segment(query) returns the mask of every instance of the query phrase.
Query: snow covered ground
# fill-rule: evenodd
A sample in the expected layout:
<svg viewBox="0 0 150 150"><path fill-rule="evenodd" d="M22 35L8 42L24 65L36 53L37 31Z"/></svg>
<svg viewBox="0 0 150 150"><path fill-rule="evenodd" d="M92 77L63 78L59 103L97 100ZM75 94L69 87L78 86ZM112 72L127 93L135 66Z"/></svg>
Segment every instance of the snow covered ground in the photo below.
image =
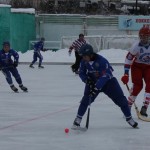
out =
<svg viewBox="0 0 150 150"><path fill-rule="evenodd" d="M150 136L149 131L150 127L149 123L138 120L134 108L132 110L133 116L139 124L139 129L133 129L126 123L120 110L108 97L101 93L92 105L91 107L90 124L88 132L77 132L70 129L77 112L77 109L83 93L84 84L80 80L78 76L73 74L70 69L70 65L45 65L45 69L38 69L36 64L35 69L31 69L26 65L19 65L18 69L21 75L24 85L28 87L29 92L25 93L19 90L19 93L13 93L6 82L2 73L0 73L0 150L74 150L145 150L149 150L150 146L149 138ZM44 59L49 62L55 61L72 62L74 61L73 54L70 58L67 52L63 50L59 52L53 53L48 52L43 55ZM104 51L100 53L107 58L111 62L124 62L125 55L123 51L115 50ZM123 73L123 65L113 66L114 70L114 74L117 78L126 96L128 96L128 92L125 86L121 83L120 79ZM28 62L32 59L32 55L28 54L20 54L20 61L24 62ZM143 96L143 90L138 97L137 104L140 108L142 104ZM64 133L64 128L69 128L70 130L69 134ZM85 126L86 115L82 122L82 126ZM15 85L17 86L16 82L14 81Z"/></svg>

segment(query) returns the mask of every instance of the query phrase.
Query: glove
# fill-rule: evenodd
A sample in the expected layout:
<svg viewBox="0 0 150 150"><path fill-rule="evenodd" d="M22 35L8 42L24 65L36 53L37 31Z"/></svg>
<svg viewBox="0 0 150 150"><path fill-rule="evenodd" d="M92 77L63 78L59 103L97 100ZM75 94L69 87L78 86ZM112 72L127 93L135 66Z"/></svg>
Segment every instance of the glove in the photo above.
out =
<svg viewBox="0 0 150 150"><path fill-rule="evenodd" d="M13 66L16 67L18 66L18 62L14 61Z"/></svg>
<svg viewBox="0 0 150 150"><path fill-rule="evenodd" d="M129 75L125 74L126 75L122 76L121 81L125 84L127 84L129 80Z"/></svg>
<svg viewBox="0 0 150 150"><path fill-rule="evenodd" d="M97 95L99 90L95 87L93 88L92 88L90 92L90 96L92 97L96 96L96 93Z"/></svg>
<svg viewBox="0 0 150 150"><path fill-rule="evenodd" d="M86 83L91 89L96 86L95 85L95 84L89 77L86 82Z"/></svg>
<svg viewBox="0 0 150 150"><path fill-rule="evenodd" d="M70 56L71 56L72 50L69 49L68 53L69 55Z"/></svg>

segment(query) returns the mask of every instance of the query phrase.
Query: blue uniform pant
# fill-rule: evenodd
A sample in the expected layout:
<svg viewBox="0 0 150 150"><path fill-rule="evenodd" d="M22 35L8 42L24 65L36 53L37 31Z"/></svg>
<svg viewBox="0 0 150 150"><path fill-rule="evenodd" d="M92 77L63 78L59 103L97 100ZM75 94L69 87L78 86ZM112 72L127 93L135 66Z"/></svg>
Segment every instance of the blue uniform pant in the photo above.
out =
<svg viewBox="0 0 150 150"><path fill-rule="evenodd" d="M116 78L114 76L112 79L108 80L106 84L104 86L95 96L96 97L91 97L91 100L90 98L91 103L94 102L95 99L100 92L102 92L106 94L113 102L121 108L121 110L125 116L127 118L131 116L131 114L130 109L129 109L127 100L123 93L123 92ZM79 106L78 110L77 117L82 118L82 117L85 113L89 104L89 95L90 89L88 85L86 85L85 88L84 95Z"/></svg>
<svg viewBox="0 0 150 150"><path fill-rule="evenodd" d="M39 65L41 65L43 58L43 57L40 52L34 52L32 64L34 64L37 60L38 57L39 59Z"/></svg>
<svg viewBox="0 0 150 150"><path fill-rule="evenodd" d="M12 79L11 74L13 75L17 83L20 85L22 84L22 81L19 73L18 72L17 68L12 66L2 69L2 71L5 76L6 80L10 86L14 84L13 83Z"/></svg>

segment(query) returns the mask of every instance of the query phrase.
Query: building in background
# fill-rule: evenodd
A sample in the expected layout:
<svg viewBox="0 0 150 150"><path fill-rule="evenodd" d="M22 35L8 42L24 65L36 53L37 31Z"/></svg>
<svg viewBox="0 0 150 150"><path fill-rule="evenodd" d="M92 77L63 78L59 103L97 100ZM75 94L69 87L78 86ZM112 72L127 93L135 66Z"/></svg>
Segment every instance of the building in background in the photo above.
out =
<svg viewBox="0 0 150 150"><path fill-rule="evenodd" d="M58 14L78 14L97 15L121 15L128 14L133 15L131 14L142 15L149 15L150 13L150 1L148 0L102 0L0 0L0 4L9 4L13 7L11 8L35 8L37 14L39 13Z"/></svg>
<svg viewBox="0 0 150 150"><path fill-rule="evenodd" d="M11 0L0 0L0 4L10 4Z"/></svg>

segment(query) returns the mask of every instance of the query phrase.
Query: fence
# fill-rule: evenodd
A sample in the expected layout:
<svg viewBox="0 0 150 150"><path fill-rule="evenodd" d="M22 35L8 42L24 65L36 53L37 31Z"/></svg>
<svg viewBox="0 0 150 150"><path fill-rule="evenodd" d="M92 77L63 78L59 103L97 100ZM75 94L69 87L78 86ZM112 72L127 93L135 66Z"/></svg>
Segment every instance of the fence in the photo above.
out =
<svg viewBox="0 0 150 150"><path fill-rule="evenodd" d="M10 41L11 45L12 48L18 51L25 52L28 50L28 44L30 40L34 40L35 38L35 15L31 9L11 9L11 6L9 5L4 5L0 4L0 45L2 45L3 41Z"/></svg>

